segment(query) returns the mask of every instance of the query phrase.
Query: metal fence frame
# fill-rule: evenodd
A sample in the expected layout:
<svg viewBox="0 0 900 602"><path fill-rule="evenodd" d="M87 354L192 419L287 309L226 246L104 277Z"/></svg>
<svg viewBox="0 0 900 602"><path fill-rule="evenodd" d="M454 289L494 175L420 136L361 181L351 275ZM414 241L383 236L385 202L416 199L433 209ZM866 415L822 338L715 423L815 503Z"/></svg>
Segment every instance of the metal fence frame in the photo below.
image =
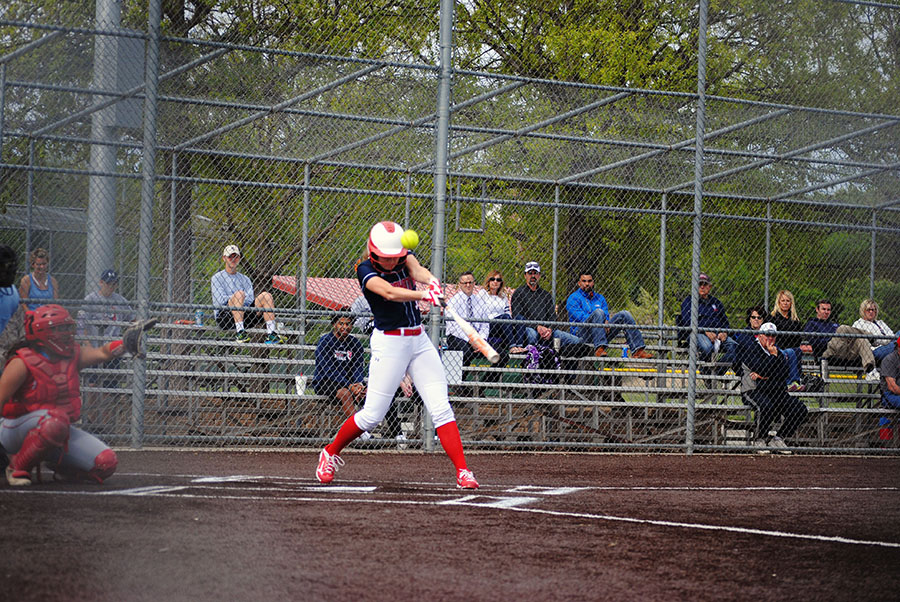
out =
<svg viewBox="0 0 900 602"><path fill-rule="evenodd" d="M551 292L556 293L559 210L571 209L657 216L660 221L658 333L673 329L664 324L663 300L666 270L667 220L676 217L691 219L693 227L691 285L693 304L690 331L697 334L697 293L704 219L742 220L766 225L764 297L769 300L770 233L773 225L815 227L871 233L869 291L872 296L875 278L876 234L899 234L900 197L867 205L841 201L839 193L827 201L810 200L806 195L880 175L899 173L900 164L848 161L827 153L836 144L852 139L864 141L867 135L900 125L900 115L865 113L707 96L705 82L707 0L701 0L697 94L567 83L453 69L453 0L441 0L439 65L421 65L255 48L221 42L164 37L160 33L161 0L150 0L147 32L105 28L87 29L29 23L1 23L41 31L42 37L0 58L0 160L5 140L28 139L31 159L24 165L1 161L3 170L26 171L29 176L25 229L26 251L31 249L36 227L33 176L40 173L69 173L101 180L130 179L140 183L141 208L135 295L139 318L162 310L178 312L203 307L173 303L170 284L165 303L152 299L150 255L154 206L159 200L160 183L216 183L176 172L178 153L198 153L294 163L305 167L303 183L228 181L234 186L289 188L302 192L305 209L314 193L332 190L313 181L312 166L336 166L401 174L406 188L390 191L340 189L341 194L380 194L405 200L407 220L411 199L432 199L435 218L431 249L434 275L443 278L446 224L452 217L447 204L466 202L483 206L496 203L543 207L554 212ZM168 102L189 103L193 100L167 97L158 92L162 82L234 51L263 52L350 64L356 70L294 98L267 107L231 102L227 107L247 114L203 134L174 144L159 142L156 121L161 105ZM68 33L143 40L146 50L144 83L123 91L80 89L7 79L7 67L19 58ZM202 143L274 114L308 117L344 118L390 126L389 130L307 157L270 157L203 148ZM386 67L423 72L436 79L438 94L434 112L409 121L360 115L344 116L295 108L300 102ZM565 136L540 131L553 123L635 96L677 98L695 108L694 136L673 143ZM463 157L514 138L530 138L643 149L639 154L576 173L547 178L485 174L454 168ZM606 95L584 106L512 130L452 124L453 114L526 85L568 86ZM814 117L843 117L869 125L779 154L728 150L706 144L715 138L786 116L799 114ZM752 196L705 189L716 180L789 161L815 167L823 165L855 170L854 174L771 195ZM30 131L5 129L4 116L8 88L53 89L58 92L92 94L97 99L88 108ZM141 152L141 174L122 174L108 161L88 170L42 166L34 163L34 144L51 140L88 144L93 148L127 148ZM436 145L431 159L414 165L366 165L338 160L339 155L412 129L432 131ZM589 181L591 177L671 153L694 154L694 176L674 185L638 187ZM104 137L103 131L94 129L90 138L78 138L54 133L65 125L97 115L123 101L143 98L143 142L127 142ZM458 180L521 182L552 187L555 199L542 202L493 197L482 188L482 196L466 196L452 186ZM659 196L659 207L575 205L561 200L563 190L572 189L638 191ZM796 221L772 216L775 205L820 206L870 212L869 223ZM204 55L169 72L160 73L160 44L190 44L208 49ZM132 397L132 447L143 445L142 419L146 381L145 364L136 361ZM709 102L754 108L758 115L706 131L706 111ZM305 344L305 318L317 316L306 304L308 221L304 212L302 256L296 310L301 344ZM685 452L692 453L697 361L696 342L690 337ZM759 202L759 214L742 216L704 212L704 200L709 197ZM494 81L499 87L456 104L451 101L454 79L464 77ZM744 165L710 172L705 161L708 155L749 160ZM490 139L451 150L450 135L490 135ZM413 192L410 179L433 177L433 194ZM692 211L670 209L669 203L675 197L694 198ZM440 319L432 314L432 338L439 344ZM156 158L162 151L171 154L171 165L156 165ZM108 214L89 214L88 223L108 220ZM174 220L174 185L166 219ZM167 271L173 270L171 229ZM18 223L5 223L0 229L21 229ZM96 274L87 273L85 282L95 282ZM88 233L88 254L94 238ZM456 225L460 228L457 204Z"/></svg>

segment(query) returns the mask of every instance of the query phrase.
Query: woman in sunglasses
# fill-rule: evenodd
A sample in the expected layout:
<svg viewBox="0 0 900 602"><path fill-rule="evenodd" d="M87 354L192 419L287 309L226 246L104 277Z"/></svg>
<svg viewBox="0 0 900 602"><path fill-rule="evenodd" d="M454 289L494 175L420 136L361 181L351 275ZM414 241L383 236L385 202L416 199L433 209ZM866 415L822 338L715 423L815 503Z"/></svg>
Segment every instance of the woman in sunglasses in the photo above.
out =
<svg viewBox="0 0 900 602"><path fill-rule="evenodd" d="M860 306L860 318L854 322L852 326L870 335L869 340L871 345L874 358L877 364L896 349L896 340L900 335L900 331L894 331L882 320L878 318L879 311L878 304L872 299L864 299Z"/></svg>
<svg viewBox="0 0 900 602"><path fill-rule="evenodd" d="M500 271L493 270L488 273L484 281L482 290L477 293L477 306L480 313L479 317L485 320L501 319L506 320L512 320L509 306L510 296L507 289L504 285L503 277ZM499 343L494 346L501 351L501 363L505 365L510 347L523 341L525 336L520 325L491 323L490 327L489 338Z"/></svg>
<svg viewBox="0 0 900 602"><path fill-rule="evenodd" d="M742 376L742 359L747 347L757 343L756 334L750 333L735 333L733 336L737 342L737 346L733 368L736 375ZM753 306L747 309L745 321L747 329L758 331L765 320L765 309L761 306Z"/></svg>

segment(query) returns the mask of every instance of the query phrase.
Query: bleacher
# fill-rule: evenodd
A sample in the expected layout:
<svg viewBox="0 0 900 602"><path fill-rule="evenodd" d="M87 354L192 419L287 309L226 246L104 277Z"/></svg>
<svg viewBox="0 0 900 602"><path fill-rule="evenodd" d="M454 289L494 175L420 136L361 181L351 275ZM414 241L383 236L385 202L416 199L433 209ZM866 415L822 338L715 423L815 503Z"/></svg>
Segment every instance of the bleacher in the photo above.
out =
<svg viewBox="0 0 900 602"><path fill-rule="evenodd" d="M240 343L211 323L199 326L162 315L162 321L150 335L143 395L144 412L132 412L132 360L126 360L116 371L100 367L84 371L83 393L97 397L104 412L94 412L86 401L85 417L99 416L93 428L110 442L127 444L138 434L143 445L278 445L318 444L332 437L343 418L337 405L313 393L308 381L313 375L315 341L310 336L301 344L300 322L290 320L284 330L289 343L271 346L263 344L264 330L251 330L252 342ZM670 340L646 346L655 359L644 360L622 357L622 345L609 345L610 356L563 358L561 370L524 370L522 354L512 355L507 368L495 368L482 359L464 370L462 380L450 384L451 399L464 441L470 446L506 449L685 449L687 445L689 363L686 351ZM828 366L824 391L791 393L805 401L811 416L797 433L796 445L813 450L828 450L896 448L900 434L894 426L887 440L881 417L898 424L898 411L881 408L877 383L870 382L852 368ZM754 409L743 401L737 377L725 366L699 362L697 367L692 449L746 451L751 441ZM422 406L404 401L401 417L409 440L421 444ZM110 388L91 381L103 376L117 376L121 385ZM537 373L555 376L559 382L537 384L528 380ZM392 445L377 432L367 446ZM804 372L818 372L823 367L806 364ZM296 375L307 377L298 385ZM496 383L485 377L500 376Z"/></svg>

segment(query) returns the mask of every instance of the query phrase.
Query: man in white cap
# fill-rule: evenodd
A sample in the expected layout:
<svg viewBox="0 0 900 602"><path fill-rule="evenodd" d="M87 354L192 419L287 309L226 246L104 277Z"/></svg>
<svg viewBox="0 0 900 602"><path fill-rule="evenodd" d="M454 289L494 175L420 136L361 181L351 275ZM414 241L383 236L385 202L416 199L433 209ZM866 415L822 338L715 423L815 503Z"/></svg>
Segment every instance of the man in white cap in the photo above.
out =
<svg viewBox="0 0 900 602"><path fill-rule="evenodd" d="M248 342L250 338L245 328L254 328L265 322L267 333L266 344L285 343L285 338L276 331L275 317L273 312L274 302L272 295L268 292L263 292L254 297L252 281L245 275L238 272L238 266L241 260L240 248L233 244L228 244L223 251L224 269L214 274L211 280L211 291L214 305L233 308L241 308L253 306L270 310L263 312L258 311L246 312L241 309L223 310L215 309L215 319L220 328L224 330L235 329L237 342Z"/></svg>
<svg viewBox="0 0 900 602"><path fill-rule="evenodd" d="M753 443L760 453L767 453L772 450L785 454L790 453L784 440L793 436L797 428L805 421L808 412L804 403L797 398L789 395L787 390L788 360L775 344L777 328L774 324L766 321L760 328L756 344L748 345L742 352L743 372L741 389L747 402L756 407L757 411L756 439ZM774 436L769 435L771 426L778 416L783 416L784 420Z"/></svg>

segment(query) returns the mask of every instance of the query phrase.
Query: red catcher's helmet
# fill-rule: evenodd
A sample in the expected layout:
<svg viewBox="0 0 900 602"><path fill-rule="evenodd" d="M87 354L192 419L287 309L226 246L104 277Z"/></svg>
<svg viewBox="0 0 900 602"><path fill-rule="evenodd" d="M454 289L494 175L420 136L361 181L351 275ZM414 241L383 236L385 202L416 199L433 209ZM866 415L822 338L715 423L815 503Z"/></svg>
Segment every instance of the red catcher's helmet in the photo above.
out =
<svg viewBox="0 0 900 602"><path fill-rule="evenodd" d="M372 227L368 241L368 252L374 266L382 272L389 271L378 261L383 258L396 258L400 260L395 268L402 266L409 251L402 244L401 240L404 229L398 224L388 221L382 221Z"/></svg>
<svg viewBox="0 0 900 602"><path fill-rule="evenodd" d="M50 304L39 307L35 310L26 312L24 323L25 337L27 341L34 342L48 350L64 357L72 357L75 353L75 328L76 324L67 310L60 305Z"/></svg>

